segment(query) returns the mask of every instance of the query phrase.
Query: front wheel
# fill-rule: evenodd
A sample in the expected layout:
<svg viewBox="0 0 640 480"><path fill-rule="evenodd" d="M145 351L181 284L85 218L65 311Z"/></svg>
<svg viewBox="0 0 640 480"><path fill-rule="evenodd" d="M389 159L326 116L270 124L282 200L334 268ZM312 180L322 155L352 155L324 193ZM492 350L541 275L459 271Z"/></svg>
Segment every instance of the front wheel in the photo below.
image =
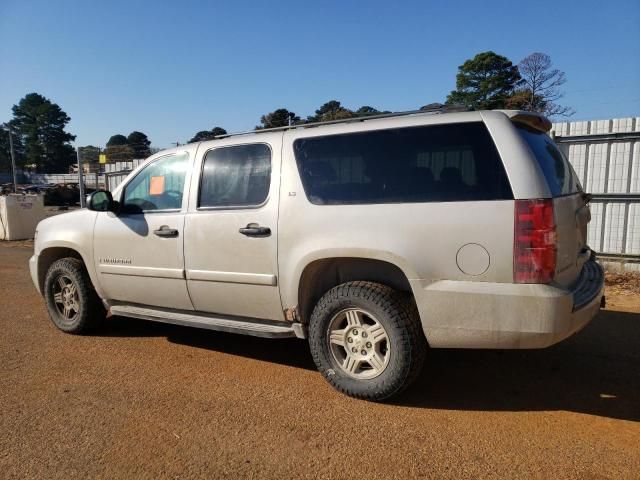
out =
<svg viewBox="0 0 640 480"><path fill-rule="evenodd" d="M426 341L417 315L412 305L403 295L387 286L370 282L356 281L337 286L323 296L314 309L309 326L309 337L311 352L317 367L326 379L338 390L353 397L377 401L386 399L399 393L411 384L417 377L423 365L426 351Z"/></svg>
<svg viewBox="0 0 640 480"><path fill-rule="evenodd" d="M49 314L54 324L62 331L77 334L86 333L96 328L106 318L106 312L92 286L90 279L82 262L75 258L63 258L54 262L48 269L44 284L44 294Z"/></svg>

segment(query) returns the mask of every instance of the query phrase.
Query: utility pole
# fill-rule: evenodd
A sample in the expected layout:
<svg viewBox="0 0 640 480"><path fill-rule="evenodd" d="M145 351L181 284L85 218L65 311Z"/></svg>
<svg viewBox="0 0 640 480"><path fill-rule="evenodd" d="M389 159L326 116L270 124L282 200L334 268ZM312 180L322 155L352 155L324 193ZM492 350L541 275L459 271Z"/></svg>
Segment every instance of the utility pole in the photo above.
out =
<svg viewBox="0 0 640 480"><path fill-rule="evenodd" d="M12 136L11 128L7 126L8 136L9 134L10 153L12 168L12 173L14 188L14 193L17 193L17 184L16 171L15 156L13 143Z"/></svg>
<svg viewBox="0 0 640 480"><path fill-rule="evenodd" d="M78 146L76 149L77 153L78 175L79 185L80 205L81 209L85 207L84 182L84 178L82 166L81 156L80 151Z"/></svg>

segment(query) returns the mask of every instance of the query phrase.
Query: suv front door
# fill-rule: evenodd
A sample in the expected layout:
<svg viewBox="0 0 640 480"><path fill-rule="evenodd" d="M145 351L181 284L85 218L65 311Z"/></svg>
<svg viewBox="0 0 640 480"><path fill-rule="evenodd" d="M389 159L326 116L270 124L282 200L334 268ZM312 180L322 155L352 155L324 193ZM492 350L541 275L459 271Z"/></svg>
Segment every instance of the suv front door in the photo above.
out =
<svg viewBox="0 0 640 480"><path fill-rule="evenodd" d="M236 138L200 145L195 170L201 173L192 178L189 210L185 222L185 266L188 289L195 310L225 315L274 320L284 320L278 287L277 274L277 223L280 158L282 133L265 133L261 143L238 144Z"/></svg>
<svg viewBox="0 0 640 480"><path fill-rule="evenodd" d="M187 310L193 309L186 287L183 251L184 215L188 198L183 193L188 180L192 159L186 150L162 156L148 164L125 185L119 198L121 205L119 213L106 212L98 214L94 230L94 260L101 284L109 300L113 301Z"/></svg>

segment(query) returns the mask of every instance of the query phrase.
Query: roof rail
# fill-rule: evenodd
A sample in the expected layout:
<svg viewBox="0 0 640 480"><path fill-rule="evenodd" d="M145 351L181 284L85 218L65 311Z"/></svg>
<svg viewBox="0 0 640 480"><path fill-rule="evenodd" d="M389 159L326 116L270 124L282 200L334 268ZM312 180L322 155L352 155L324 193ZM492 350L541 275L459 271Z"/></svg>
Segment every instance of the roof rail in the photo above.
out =
<svg viewBox="0 0 640 480"><path fill-rule="evenodd" d="M261 129L215 136L214 139L221 139L236 136L267 132L274 132L302 128L311 128L328 125L348 123L364 122L370 120L424 114L437 114L457 112L471 111L471 108L461 105L445 105L437 103L430 104L418 110L405 111L347 118L343 119L306 123L295 124L287 126Z"/></svg>

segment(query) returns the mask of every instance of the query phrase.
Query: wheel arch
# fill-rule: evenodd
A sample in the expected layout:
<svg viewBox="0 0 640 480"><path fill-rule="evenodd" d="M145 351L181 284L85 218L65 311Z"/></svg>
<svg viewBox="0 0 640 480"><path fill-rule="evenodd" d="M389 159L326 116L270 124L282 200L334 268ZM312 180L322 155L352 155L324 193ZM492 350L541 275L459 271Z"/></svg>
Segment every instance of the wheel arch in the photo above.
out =
<svg viewBox="0 0 640 480"><path fill-rule="evenodd" d="M49 246L49 247L42 249L38 255L38 266L37 270L38 276L38 285L41 292L44 292L44 281L49 267L57 260L68 257L75 258L83 262L91 277L89 266L79 251L68 246Z"/></svg>
<svg viewBox="0 0 640 480"><path fill-rule="evenodd" d="M307 264L301 274L298 286L298 310L299 320L303 323L308 323L315 305L322 296L333 287L351 281L368 281L386 285L396 290L413 294L408 277L400 267L388 261L363 257L329 257L315 260Z"/></svg>

